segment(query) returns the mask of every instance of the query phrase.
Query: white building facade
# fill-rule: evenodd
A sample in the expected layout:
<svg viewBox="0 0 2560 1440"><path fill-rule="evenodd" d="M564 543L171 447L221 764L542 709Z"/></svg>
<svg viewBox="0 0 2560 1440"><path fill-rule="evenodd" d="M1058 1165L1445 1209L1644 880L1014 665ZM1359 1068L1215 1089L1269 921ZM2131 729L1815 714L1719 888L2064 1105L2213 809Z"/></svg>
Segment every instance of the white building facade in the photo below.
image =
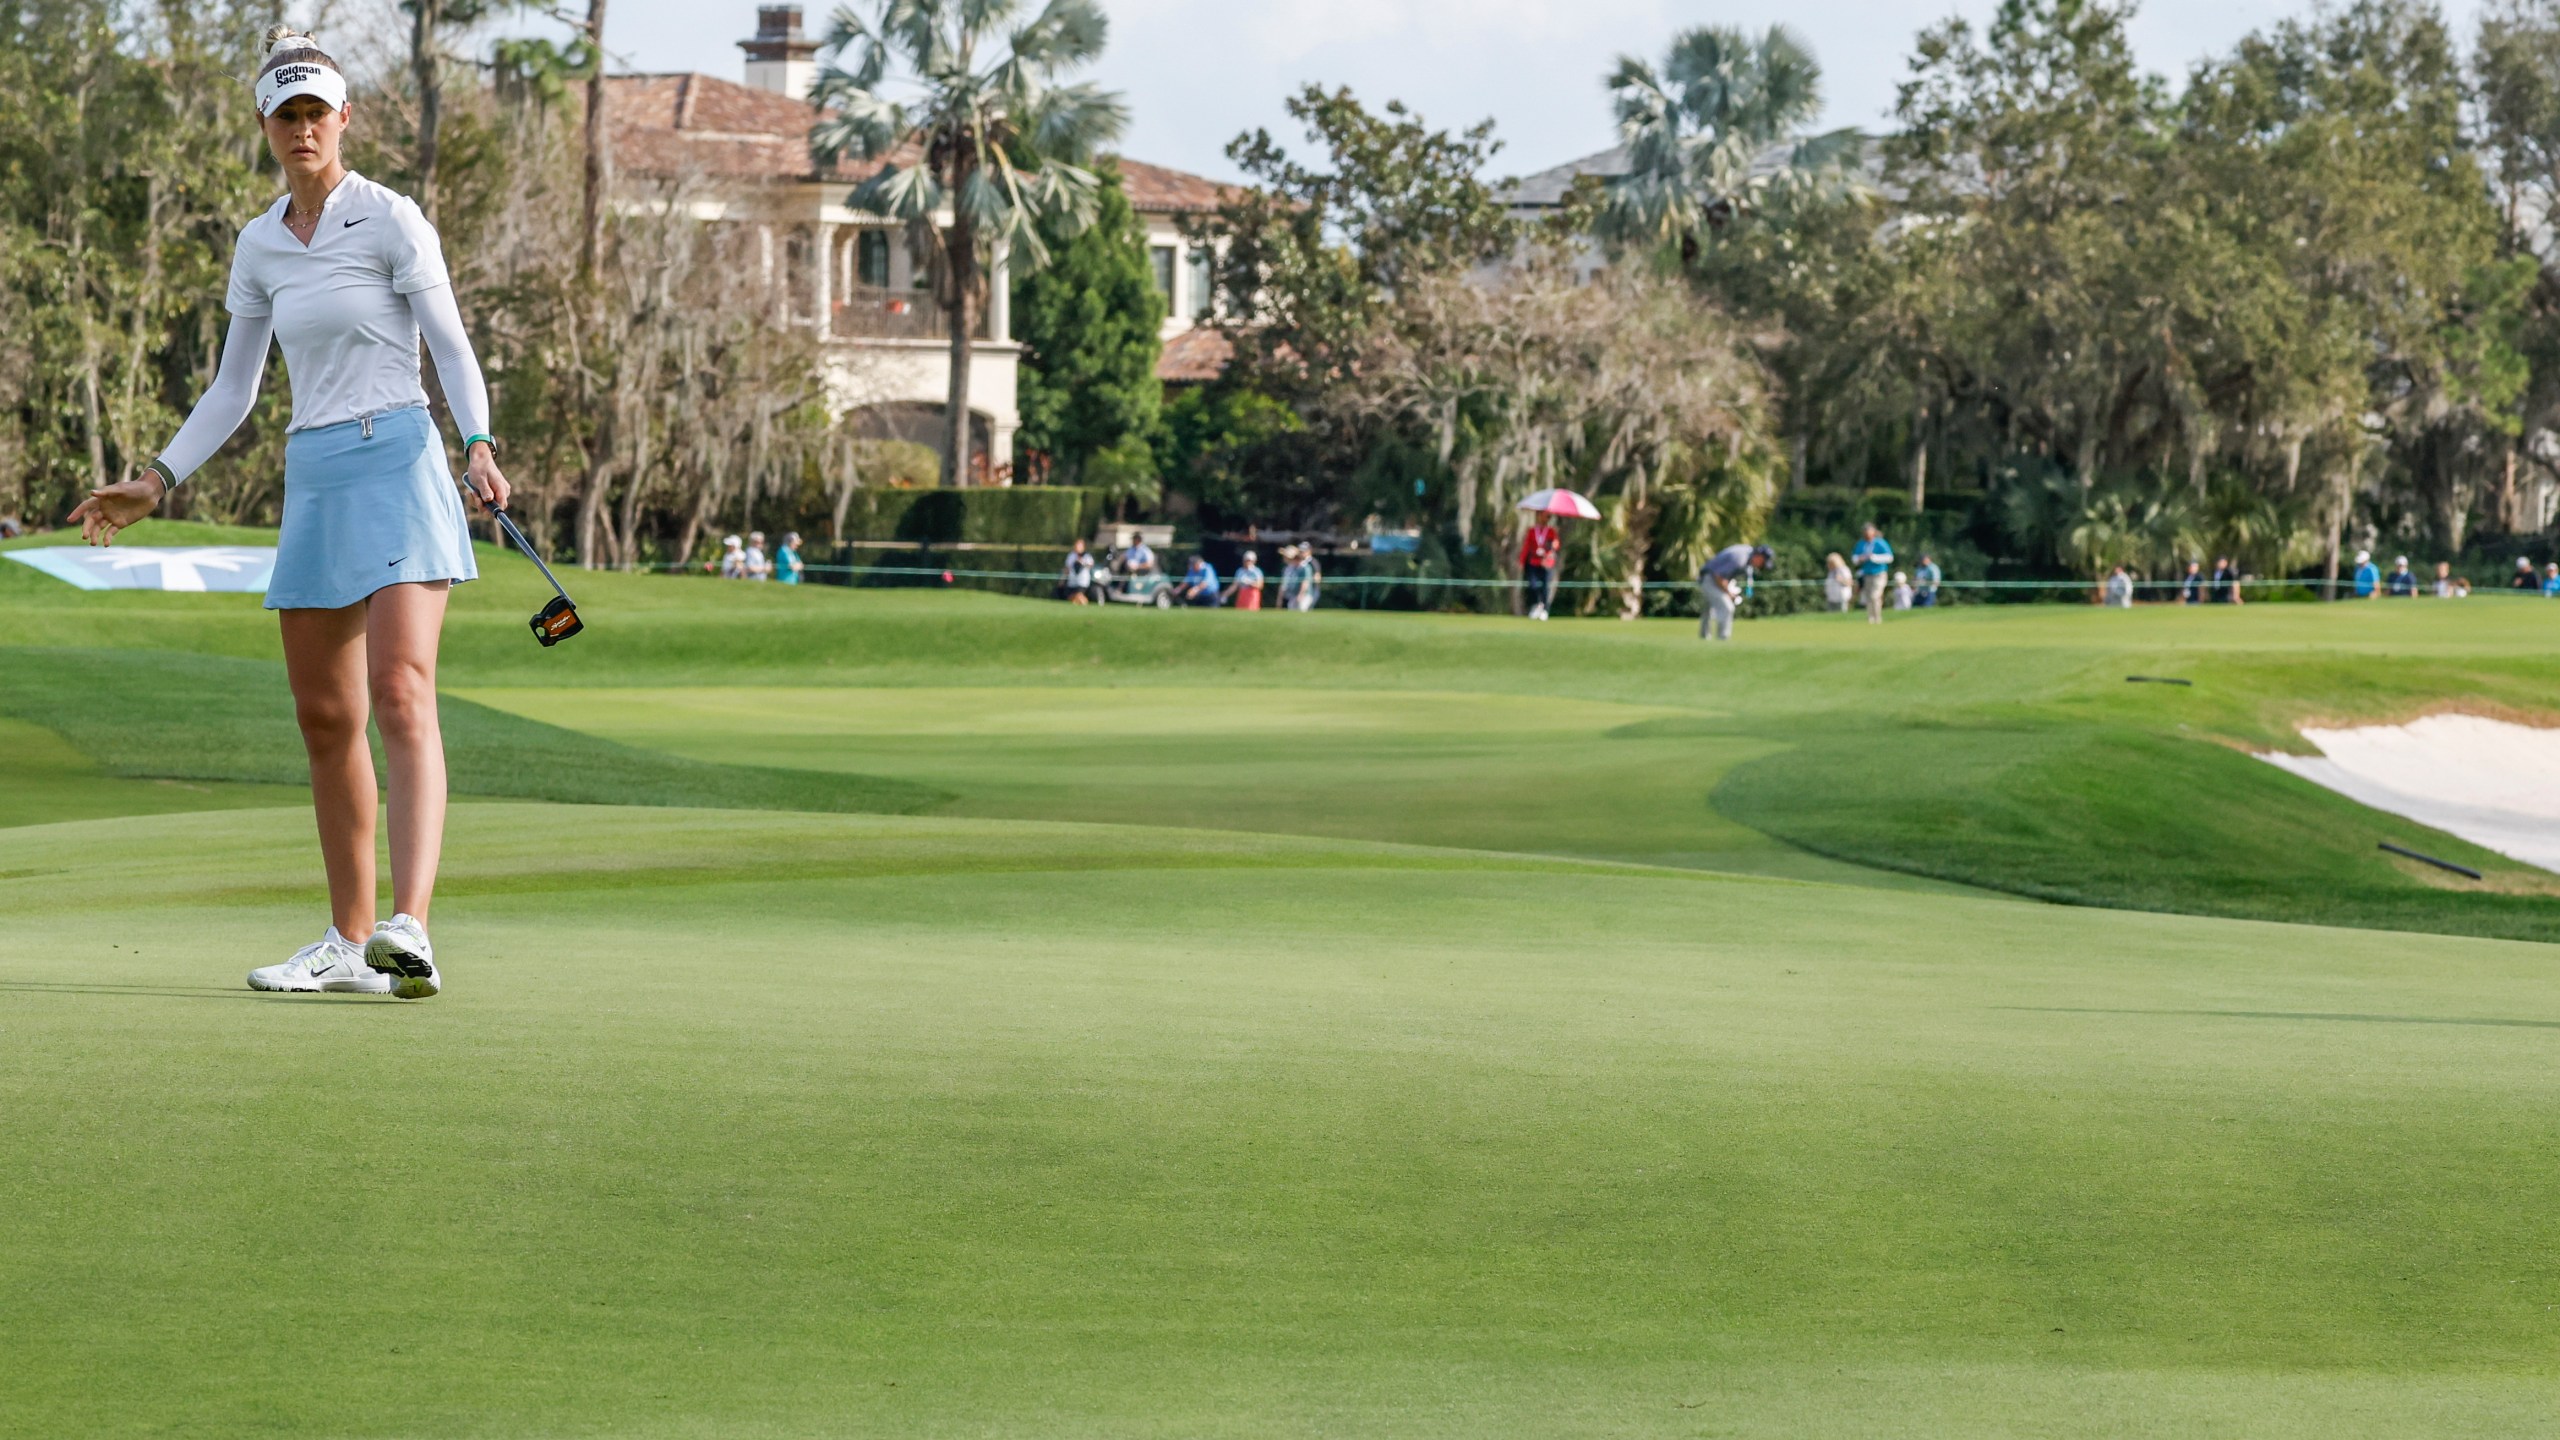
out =
<svg viewBox="0 0 2560 1440"><path fill-rule="evenodd" d="M754 254L777 277L777 322L814 328L825 339L832 396L839 413L864 411L880 433L939 446L948 391L950 346L945 314L897 223L847 207L846 196L876 165L842 166L820 175L809 159L807 135L821 113L805 99L817 72L817 45L803 32L800 6L764 6L755 37L744 41L745 84L693 72L612 77L607 107L617 172L636 186L682 179L690 212L707 221L755 227ZM1195 330L1211 302L1211 255L1181 235L1182 217L1214 211L1225 189L1209 179L1122 159L1123 186L1146 227L1151 267L1168 300L1166 377L1177 381L1210 378L1226 352L1215 331ZM971 356L972 452L989 460L975 480L1004 484L1019 424L1017 376L1021 348L1011 336L1010 278L1000 260L993 271Z"/></svg>

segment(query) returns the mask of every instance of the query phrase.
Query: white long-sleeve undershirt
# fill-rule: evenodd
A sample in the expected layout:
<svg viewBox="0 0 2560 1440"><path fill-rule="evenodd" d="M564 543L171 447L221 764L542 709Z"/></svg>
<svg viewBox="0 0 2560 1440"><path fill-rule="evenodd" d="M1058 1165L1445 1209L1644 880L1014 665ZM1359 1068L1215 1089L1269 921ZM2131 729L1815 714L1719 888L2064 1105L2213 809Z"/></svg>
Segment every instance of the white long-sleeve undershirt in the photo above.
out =
<svg viewBox="0 0 2560 1440"><path fill-rule="evenodd" d="M258 395L273 334L271 316L233 316L215 378L159 459L182 482L219 451L249 414ZM485 381L465 333L452 287L443 284L408 296L410 306L461 437L488 433L489 405Z"/></svg>
<svg viewBox="0 0 2560 1440"><path fill-rule="evenodd" d="M454 292L449 283L411 294L408 299L461 439L489 433L490 409L484 378L465 332Z"/></svg>

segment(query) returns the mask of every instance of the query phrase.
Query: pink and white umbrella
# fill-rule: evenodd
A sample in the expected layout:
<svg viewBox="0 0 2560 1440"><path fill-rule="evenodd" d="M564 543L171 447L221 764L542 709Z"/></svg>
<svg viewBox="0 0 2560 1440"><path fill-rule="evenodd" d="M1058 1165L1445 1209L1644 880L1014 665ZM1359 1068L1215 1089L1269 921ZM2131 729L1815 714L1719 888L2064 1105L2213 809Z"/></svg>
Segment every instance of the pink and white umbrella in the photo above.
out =
<svg viewBox="0 0 2560 1440"><path fill-rule="evenodd" d="M1601 516L1593 502L1577 492L1561 487L1538 490L1525 497L1516 507L1519 511L1596 521Z"/></svg>

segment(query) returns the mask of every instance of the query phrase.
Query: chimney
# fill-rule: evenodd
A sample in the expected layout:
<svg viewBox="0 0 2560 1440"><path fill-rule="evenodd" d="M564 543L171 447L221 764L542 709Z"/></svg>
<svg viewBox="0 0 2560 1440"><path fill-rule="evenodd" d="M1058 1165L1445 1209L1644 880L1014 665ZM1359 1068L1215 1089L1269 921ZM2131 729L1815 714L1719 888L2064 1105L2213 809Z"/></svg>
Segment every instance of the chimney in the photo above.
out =
<svg viewBox="0 0 2560 1440"><path fill-rule="evenodd" d="M752 87L784 94L795 100L806 100L815 77L818 44L803 33L801 5L760 5L756 37L737 43L746 52L745 83Z"/></svg>

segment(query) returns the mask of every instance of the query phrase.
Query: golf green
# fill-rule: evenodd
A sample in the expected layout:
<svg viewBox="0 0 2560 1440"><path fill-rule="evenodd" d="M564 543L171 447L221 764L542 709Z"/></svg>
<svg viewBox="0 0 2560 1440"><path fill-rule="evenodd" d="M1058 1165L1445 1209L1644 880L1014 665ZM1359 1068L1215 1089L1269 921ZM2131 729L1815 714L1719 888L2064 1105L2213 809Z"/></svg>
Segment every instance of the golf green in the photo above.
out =
<svg viewBox="0 0 2560 1440"><path fill-rule="evenodd" d="M449 991L429 1003L252 994L240 977L311 937L324 907L270 621L249 597L83 593L1 568L0 813L0 1434L419 1436L1181 1435L2372 1436L2546 1434L2560 1408L2560 1156L2550 1122L2560 985L2560 880L2362 809L2248 757L2308 719L2396 718L2443 705L2560 715L2545 638L2560 610L2522 601L2105 613L2069 608L1751 622L1723 649L1676 627L1397 615L1098 614L992 597L579 577L588 635L543 652L521 630L539 583L496 554L457 596L443 675L459 789L434 927ZM2476 887L2373 853L2377 835L2480 862Z"/></svg>
<svg viewBox="0 0 2560 1440"><path fill-rule="evenodd" d="M236 976L316 911L303 818L274 809L0 831L5 1318L0 1433L413 1434L2519 1434L2560 1408L2548 1215L2560 1193L2547 1116L2560 981L2542 947L2162 917L1296 839L1001 822L469 803L457 809L441 940L453 988L432 1004L251 995Z"/></svg>

